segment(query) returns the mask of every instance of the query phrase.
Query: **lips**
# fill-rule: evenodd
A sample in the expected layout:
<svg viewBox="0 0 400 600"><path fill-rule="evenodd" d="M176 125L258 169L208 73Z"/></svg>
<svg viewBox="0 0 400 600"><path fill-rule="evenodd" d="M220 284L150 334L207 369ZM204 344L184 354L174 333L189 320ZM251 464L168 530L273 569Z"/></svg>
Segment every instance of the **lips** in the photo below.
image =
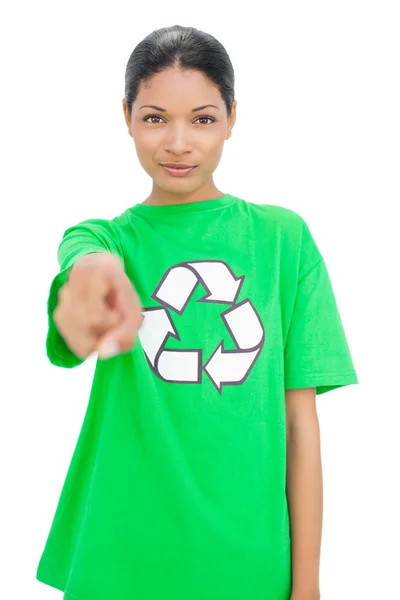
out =
<svg viewBox="0 0 400 600"><path fill-rule="evenodd" d="M175 177L182 178L188 176L193 172L196 167L197 166L190 166L186 168L180 167L182 168L171 167L164 165L162 165L164 169L170 176Z"/></svg>
<svg viewBox="0 0 400 600"><path fill-rule="evenodd" d="M196 166L183 163L162 163L163 166L168 168L177 169L186 169L193 168Z"/></svg>

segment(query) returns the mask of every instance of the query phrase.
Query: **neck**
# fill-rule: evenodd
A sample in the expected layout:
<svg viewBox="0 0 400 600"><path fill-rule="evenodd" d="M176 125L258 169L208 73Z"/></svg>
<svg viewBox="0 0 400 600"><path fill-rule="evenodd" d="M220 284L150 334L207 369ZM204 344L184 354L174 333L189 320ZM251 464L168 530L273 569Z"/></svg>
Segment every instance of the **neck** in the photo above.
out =
<svg viewBox="0 0 400 600"><path fill-rule="evenodd" d="M226 195L213 184L212 185L204 186L196 190L189 192L184 192L180 193L174 192L170 192L161 188L154 186L150 196L142 203L146 205L163 206L174 204L184 204L202 201L210 199L215 199Z"/></svg>

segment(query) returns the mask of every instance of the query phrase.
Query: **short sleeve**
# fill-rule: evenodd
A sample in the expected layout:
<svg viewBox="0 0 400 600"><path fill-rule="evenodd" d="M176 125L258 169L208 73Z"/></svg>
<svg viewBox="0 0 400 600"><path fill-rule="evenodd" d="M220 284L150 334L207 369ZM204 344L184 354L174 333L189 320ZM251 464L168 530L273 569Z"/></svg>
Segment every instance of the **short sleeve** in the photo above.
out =
<svg viewBox="0 0 400 600"><path fill-rule="evenodd" d="M123 267L125 263L122 249L116 229L117 225L111 220L99 219L88 219L67 229L58 248L57 255L60 271L51 282L47 303L48 327L46 342L46 353L51 363L59 367L71 368L81 364L85 361L72 352L58 331L53 318L53 313L57 305L59 290L67 282L71 269L78 258L84 255L97 252L110 252L119 257Z"/></svg>
<svg viewBox="0 0 400 600"><path fill-rule="evenodd" d="M310 387L316 387L316 395L350 384L357 384L358 380L330 278L325 261L318 248L306 222L303 219L303 226L296 294L284 350L285 390Z"/></svg>

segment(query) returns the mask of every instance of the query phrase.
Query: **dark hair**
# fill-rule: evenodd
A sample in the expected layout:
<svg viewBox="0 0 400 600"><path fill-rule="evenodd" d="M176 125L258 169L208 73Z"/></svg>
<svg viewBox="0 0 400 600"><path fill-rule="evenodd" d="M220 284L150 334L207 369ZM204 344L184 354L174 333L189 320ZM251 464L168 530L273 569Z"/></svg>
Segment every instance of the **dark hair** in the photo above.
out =
<svg viewBox="0 0 400 600"><path fill-rule="evenodd" d="M222 44L211 35L193 27L176 25L156 30L147 35L134 49L127 63L125 75L125 101L131 116L132 104L136 99L140 84L150 79L154 74L164 71L171 66L183 69L194 69L200 71L216 85L226 105L228 116L231 115L232 105L234 98L234 70L228 54Z"/></svg>

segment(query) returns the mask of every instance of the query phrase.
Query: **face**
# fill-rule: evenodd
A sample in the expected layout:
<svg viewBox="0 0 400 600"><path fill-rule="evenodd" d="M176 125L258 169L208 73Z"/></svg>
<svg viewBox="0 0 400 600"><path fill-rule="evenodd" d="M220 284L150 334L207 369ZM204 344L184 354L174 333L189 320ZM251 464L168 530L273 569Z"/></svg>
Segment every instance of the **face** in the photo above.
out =
<svg viewBox="0 0 400 600"><path fill-rule="evenodd" d="M177 195L192 195L198 190L202 189L203 193L212 192L214 186L212 175L220 161L225 140L229 138L235 121L236 105L235 100L230 119L228 117L226 107L218 89L200 72L192 70L169 69L153 76L149 83L141 85L138 95L132 106L132 113L130 118L123 99L123 108L129 133L133 139L140 164L153 180L153 195L161 197L166 194ZM187 175L176 177L170 174L160 163L179 163L180 162L196 166ZM195 111L193 110L206 105L212 105ZM153 108L142 107L153 104Z"/></svg>

